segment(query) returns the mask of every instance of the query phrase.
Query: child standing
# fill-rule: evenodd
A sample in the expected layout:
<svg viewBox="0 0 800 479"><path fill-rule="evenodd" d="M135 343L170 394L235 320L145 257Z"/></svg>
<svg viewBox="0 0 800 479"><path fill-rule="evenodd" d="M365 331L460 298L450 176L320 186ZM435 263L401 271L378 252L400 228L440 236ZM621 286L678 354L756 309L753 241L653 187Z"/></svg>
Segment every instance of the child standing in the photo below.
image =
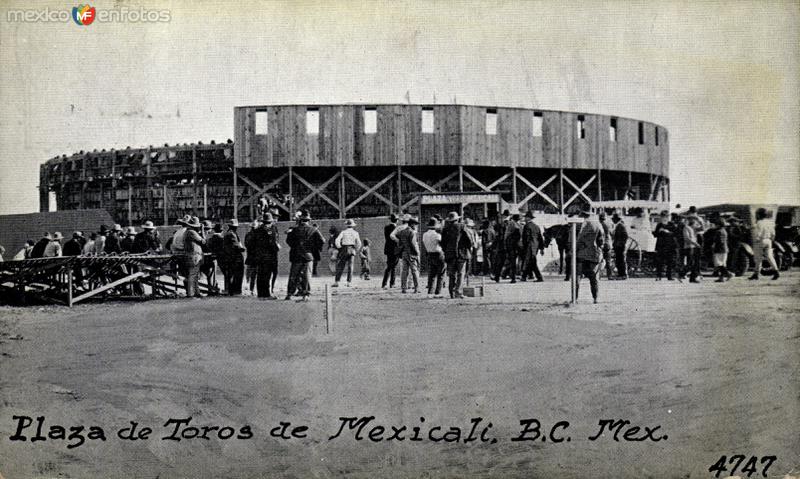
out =
<svg viewBox="0 0 800 479"><path fill-rule="evenodd" d="M371 257L370 246L370 241L364 238L362 247L359 254L361 261L361 277L366 280L369 280L370 270Z"/></svg>

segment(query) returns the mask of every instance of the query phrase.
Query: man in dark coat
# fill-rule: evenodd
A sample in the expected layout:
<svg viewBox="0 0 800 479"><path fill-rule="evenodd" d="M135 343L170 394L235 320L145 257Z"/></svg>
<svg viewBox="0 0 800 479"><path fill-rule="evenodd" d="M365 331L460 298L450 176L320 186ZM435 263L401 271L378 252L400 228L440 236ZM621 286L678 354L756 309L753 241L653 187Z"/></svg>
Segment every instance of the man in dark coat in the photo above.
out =
<svg viewBox="0 0 800 479"><path fill-rule="evenodd" d="M402 261L401 276L401 292L406 293L408 284L407 280L410 272L413 285L413 293L419 293L419 261L420 253L417 236L417 226L420 221L413 217L408 220L408 227L396 234L399 241L399 248Z"/></svg>
<svg viewBox="0 0 800 479"><path fill-rule="evenodd" d="M504 247L508 271L512 284L516 283L517 275L517 265L522 237L519 222L520 218L519 214L514 214L506 225L504 237Z"/></svg>
<svg viewBox="0 0 800 479"><path fill-rule="evenodd" d="M251 231L251 236L248 249L248 256L251 260L251 264L256 267L257 275L257 284L256 286L258 297L265 298L273 300L277 298L270 289L272 277L277 274L278 254L280 247L276 230L272 227L274 222L273 217L271 213L265 213L262 218L262 223L255 229Z"/></svg>
<svg viewBox="0 0 800 479"><path fill-rule="evenodd" d="M542 282L543 278L538 266L536 257L537 253L544 254L544 240L541 229L534 221L534 216L532 211L528 210L525 215L527 220L522 232L522 239L524 259L524 268L522 274L522 282L535 276L537 282Z"/></svg>
<svg viewBox="0 0 800 479"><path fill-rule="evenodd" d="M288 234L286 241L290 248L290 260L291 264L289 281L287 287L287 293L285 299L289 300L296 293L302 296L303 300L308 300L310 292L311 263L313 259L312 249L321 240L324 244L324 239L318 229L314 228L310 225L311 218L307 211L302 211L297 224Z"/></svg>
<svg viewBox="0 0 800 479"><path fill-rule="evenodd" d="M385 287L393 288L395 284L395 271L399 256L397 254L398 245L390 236L397 227L398 218L396 214L390 214L390 221L384 228L384 236L385 240L384 247L384 254L386 257L386 269L383 277L382 288L387 288Z"/></svg>
<svg viewBox="0 0 800 479"><path fill-rule="evenodd" d="M590 219L591 215L591 211L583 211L581 216L585 219L579 230L576 237L576 257L577 269L575 281L576 281L576 300L578 295L579 287L581 276L586 276L589 280L594 303L598 302L599 288L598 276L603 253L602 248L605 236L602 227L598 221Z"/></svg>
<svg viewBox="0 0 800 479"><path fill-rule="evenodd" d="M157 234L156 229L152 221L146 221L142 226L143 231L139 232L134 239L134 252L136 253L161 252L161 244Z"/></svg>
<svg viewBox="0 0 800 479"><path fill-rule="evenodd" d="M127 230L124 238L120 241L120 246L123 252L132 253L134 252L134 247L136 232L135 227L131 226Z"/></svg>
<svg viewBox="0 0 800 479"><path fill-rule="evenodd" d="M242 290L242 284L244 273L244 258L243 253L245 249L240 240L237 232L239 224L237 219L232 219L228 225L228 231L223 235L222 255L225 266L225 287L227 294L232 296L241 294Z"/></svg>
<svg viewBox="0 0 800 479"><path fill-rule="evenodd" d="M626 257L627 251L626 249L629 236L624 220L616 213L612 217L612 221L615 225L613 231L613 247L618 279L625 280L628 278Z"/></svg>
<svg viewBox="0 0 800 479"><path fill-rule="evenodd" d="M64 244L62 251L62 256L77 256L81 255L82 251L82 245L79 239L82 237L82 233L76 230L73 234L71 239Z"/></svg>
<svg viewBox="0 0 800 479"><path fill-rule="evenodd" d="M122 251L120 241L120 234L122 234L122 228L120 224L115 224L111 231L107 234L105 243L105 247L104 252L109 255L119 255Z"/></svg>
<svg viewBox="0 0 800 479"><path fill-rule="evenodd" d="M509 221L510 214L508 210L504 210L501 217L498 220L495 226L496 238L494 242L495 250L495 256L493 260L494 271L493 274L495 282L499 282L505 265L506 259L505 243L504 243L506 228Z"/></svg>
<svg viewBox="0 0 800 479"><path fill-rule="evenodd" d="M30 258L43 258L46 247L48 246L52 239L51 235L47 232L45 232L42 238L34 245L31 253Z"/></svg>
<svg viewBox="0 0 800 479"><path fill-rule="evenodd" d="M459 215L455 212L450 212L447 217L445 225L441 232L442 236L441 245L444 252L448 276L448 287L451 298L462 298L462 283L465 272L465 268L472 246L469 234L464 229L463 224L459 223Z"/></svg>
<svg viewBox="0 0 800 479"><path fill-rule="evenodd" d="M655 248L656 258L656 280L661 280L665 265L667 280L673 280L673 271L677 258L678 251L677 232L674 224L670 222L670 218L667 211L662 211L661 218L659 224L657 224L653 234L656 238L656 244Z"/></svg>

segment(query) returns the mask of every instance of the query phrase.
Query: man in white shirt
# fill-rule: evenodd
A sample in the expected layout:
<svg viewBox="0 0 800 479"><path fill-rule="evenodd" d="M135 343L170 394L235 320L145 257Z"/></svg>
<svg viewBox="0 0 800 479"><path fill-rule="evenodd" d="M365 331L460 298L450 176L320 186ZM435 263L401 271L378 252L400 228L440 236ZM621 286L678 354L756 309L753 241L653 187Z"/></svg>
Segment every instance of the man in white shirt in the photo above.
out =
<svg viewBox="0 0 800 479"><path fill-rule="evenodd" d="M756 212L756 223L752 230L755 271L749 280L758 280L761 272L763 260L765 256L774 272L772 280L777 280L780 276L779 270L773 254L773 241L775 237L775 226L768 214L766 208L758 208Z"/></svg>
<svg viewBox="0 0 800 479"><path fill-rule="evenodd" d="M444 254L441 245L441 235L437 230L438 226L438 222L435 218L431 218L428 224L428 228L422 237L423 245L427 255L429 271L427 290L427 294L436 297L441 297L441 292L443 281L443 277L445 270Z"/></svg>
<svg viewBox="0 0 800 479"><path fill-rule="evenodd" d="M338 250L338 260L336 273L334 287L338 287L341 276L345 269L347 269L347 285L350 286L352 279L352 273L354 257L361 248L361 242L359 234L354 228L356 223L351 219L348 219L345 224L346 229L339 234L335 241L335 245Z"/></svg>

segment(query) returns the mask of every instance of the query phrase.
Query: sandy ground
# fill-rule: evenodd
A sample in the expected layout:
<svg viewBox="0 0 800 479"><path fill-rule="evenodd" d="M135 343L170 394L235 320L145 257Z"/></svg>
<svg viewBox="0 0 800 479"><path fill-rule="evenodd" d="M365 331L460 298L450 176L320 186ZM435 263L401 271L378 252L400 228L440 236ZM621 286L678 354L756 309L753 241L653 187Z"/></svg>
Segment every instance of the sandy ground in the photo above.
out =
<svg viewBox="0 0 800 479"><path fill-rule="evenodd" d="M377 279L336 291L332 334L326 334L320 278L312 302L264 301L249 297L81 305L76 307L0 308L0 473L7 479L39 477L103 478L350 477L494 477L711 478L708 468L723 455L778 456L767 475L775 478L800 469L800 273L793 272L776 281L749 282L741 277L723 285L706 280L700 285L644 279L602 282L601 304L591 305L585 280L580 305L565 307L569 284L550 276L545 283L487 284L487 296L456 301L381 291ZM11 441L17 425L13 415L46 416L45 435L51 424L101 426L108 438L68 449L69 440ZM192 416L192 425L251 426L253 438L171 440L166 420ZM334 439L342 417L376 416L373 423L389 427L408 426L406 441L356 441L351 430ZM622 419L656 429L660 441L615 441L611 432L591 442L601 419ZM525 418L538 418L547 433L557 420L571 423L553 437L570 437L570 442L512 441ZM270 437L270 430L283 420L308 427L305 438L285 440ZM115 434L132 420L155 429L147 440L121 441ZM434 442L426 439L430 426L462 428L462 443ZM493 424L486 436L497 441L463 443L475 416ZM421 426L423 441L409 441L414 426Z"/></svg>

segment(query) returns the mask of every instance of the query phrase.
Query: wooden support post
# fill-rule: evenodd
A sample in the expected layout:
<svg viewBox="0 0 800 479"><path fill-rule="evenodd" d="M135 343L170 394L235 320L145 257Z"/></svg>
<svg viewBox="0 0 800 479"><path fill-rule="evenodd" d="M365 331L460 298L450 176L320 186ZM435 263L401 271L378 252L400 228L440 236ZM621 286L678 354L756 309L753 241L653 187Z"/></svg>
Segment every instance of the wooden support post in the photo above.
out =
<svg viewBox="0 0 800 479"><path fill-rule="evenodd" d="M563 168L559 168L559 204L560 214L564 215L564 189L563 178L564 180Z"/></svg>
<svg viewBox="0 0 800 479"><path fill-rule="evenodd" d="M197 198L198 193L197 188L197 155L196 146L193 146L192 149L192 215L196 216Z"/></svg>
<svg viewBox="0 0 800 479"><path fill-rule="evenodd" d="M345 171L345 169L343 165L340 169L340 181L339 204L339 218L342 220L345 216L346 198Z"/></svg>
<svg viewBox="0 0 800 479"><path fill-rule="evenodd" d="M397 197L398 215L402 214L402 204L403 206L402 197L402 174L401 167L399 164L397 167Z"/></svg>
<svg viewBox="0 0 800 479"><path fill-rule="evenodd" d="M512 167L512 200L516 208L517 202L518 204L517 187L517 169L516 167Z"/></svg>
<svg viewBox="0 0 800 479"><path fill-rule="evenodd" d="M70 267L68 267L67 278L67 305L72 308L73 302L73 269Z"/></svg>
<svg viewBox="0 0 800 479"><path fill-rule="evenodd" d="M116 166L116 152L111 152L111 209L111 213L112 217L116 220L117 216L117 212L116 193L117 189Z"/></svg>
<svg viewBox="0 0 800 479"><path fill-rule="evenodd" d="M168 188L166 182L163 185L163 197L162 201L163 209L163 226L169 226L168 217Z"/></svg>
<svg viewBox="0 0 800 479"><path fill-rule="evenodd" d="M571 289L571 295L570 304L573 305L577 303L577 289L579 278L577 278L576 244L577 228L577 222L572 222L570 225L570 246L571 250L570 267L571 279L570 283Z"/></svg>
<svg viewBox="0 0 800 479"><path fill-rule="evenodd" d="M207 183L203 183L203 216L204 218L208 218L208 187Z"/></svg>
<svg viewBox="0 0 800 479"><path fill-rule="evenodd" d="M289 206L289 221L294 217L294 202L293 179L293 167L289 165L288 170Z"/></svg>
<svg viewBox="0 0 800 479"><path fill-rule="evenodd" d="M150 219L153 213L153 201L152 178L152 168L150 154L150 150L149 148L145 151L146 169L146 196L145 219Z"/></svg>
<svg viewBox="0 0 800 479"><path fill-rule="evenodd" d="M235 164L233 170L233 219L238 219L238 174Z"/></svg>
<svg viewBox="0 0 800 479"><path fill-rule="evenodd" d="M598 183L598 201L603 201L602 190L602 170L598 169L597 175Z"/></svg>
<svg viewBox="0 0 800 479"><path fill-rule="evenodd" d="M329 284L325 284L325 291L324 289L325 297L325 312L326 330L326 334L330 334L332 330L333 316L332 298Z"/></svg>
<svg viewBox="0 0 800 479"><path fill-rule="evenodd" d="M459 179L459 192L463 192L465 190L463 189L464 183L463 184L464 177L464 169L462 165L459 165L458 169Z"/></svg>
<svg viewBox="0 0 800 479"><path fill-rule="evenodd" d="M128 226L133 226L132 219L132 205L133 187L131 183L128 183L128 191L127 214L127 218Z"/></svg>

